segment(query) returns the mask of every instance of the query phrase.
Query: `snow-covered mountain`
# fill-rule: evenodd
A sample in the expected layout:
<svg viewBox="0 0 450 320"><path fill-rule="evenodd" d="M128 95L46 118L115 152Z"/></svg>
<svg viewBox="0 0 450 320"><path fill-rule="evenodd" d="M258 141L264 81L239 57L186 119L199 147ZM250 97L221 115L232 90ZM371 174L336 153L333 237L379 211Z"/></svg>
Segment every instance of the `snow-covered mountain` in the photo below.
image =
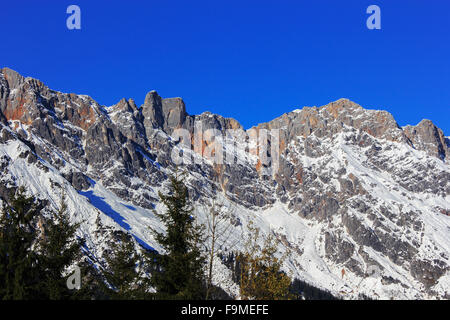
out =
<svg viewBox="0 0 450 320"><path fill-rule="evenodd" d="M162 231L162 227L152 210L163 210L156 194L166 189L168 175L174 173L177 167L174 159L181 154L191 160L178 167L188 171L187 180L191 197L196 203L198 221L205 220L204 204L214 195L232 209L233 232L229 243L237 243L234 251L242 247L249 220L266 233L272 233L280 240L279 253L289 252L284 268L293 276L345 298L357 298L360 293L376 299L404 298L413 299L450 298L450 139L428 119L415 126L400 127L387 111L368 110L344 98L321 107L304 107L246 131L237 121L207 112L200 115L189 115L181 98L162 99L154 90L148 93L142 106L138 107L132 99L123 99L111 107L102 106L88 96L53 91L36 79L24 77L5 67L0 74L0 199L7 199L12 189L21 184L56 208L64 188L67 197L69 210L74 221L81 222L80 235L85 238L89 256L100 264L116 230L128 231L141 245L160 250L148 227ZM231 272L217 258L215 282L232 295L238 296L238 288L231 280ZM267 131L269 147L262 153L262 138L253 145L250 138L254 132L260 137ZM216 142L222 142L228 161L216 162L218 151ZM179 128L190 134L188 144L178 138ZM209 139L204 132L212 132L221 138ZM271 158L269 162L260 160L265 155Z"/></svg>

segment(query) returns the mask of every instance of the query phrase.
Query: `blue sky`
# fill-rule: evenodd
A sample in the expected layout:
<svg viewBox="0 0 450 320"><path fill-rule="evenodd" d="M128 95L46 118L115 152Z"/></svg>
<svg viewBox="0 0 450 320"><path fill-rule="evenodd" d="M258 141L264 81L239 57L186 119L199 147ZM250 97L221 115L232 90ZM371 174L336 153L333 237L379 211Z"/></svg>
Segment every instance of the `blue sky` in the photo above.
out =
<svg viewBox="0 0 450 320"><path fill-rule="evenodd" d="M268 121L284 113L303 106L322 105L343 97L349 98L367 108L389 110L401 125L416 124L423 118L429 118L450 136L450 1L446 0L343 0L287 1L245 0L171 1L167 0L127 1L53 1L6 1L2 3L0 23L2 27L0 63L25 75L39 78L54 90L90 95L101 104L112 105L124 97L134 99L142 105L146 92L156 89L162 97L182 96L190 114L197 114L207 110L237 119L247 128L258 123ZM81 7L81 30L67 30L66 25L66 9L71 3ZM367 30L366 25L366 8L373 3L381 8L381 30Z"/></svg>

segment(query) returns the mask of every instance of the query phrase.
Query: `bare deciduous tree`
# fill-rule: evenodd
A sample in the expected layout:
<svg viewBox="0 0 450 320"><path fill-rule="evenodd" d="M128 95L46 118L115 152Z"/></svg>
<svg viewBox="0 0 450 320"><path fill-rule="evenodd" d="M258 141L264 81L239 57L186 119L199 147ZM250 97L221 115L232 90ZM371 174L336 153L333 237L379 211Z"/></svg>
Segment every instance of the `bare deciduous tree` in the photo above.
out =
<svg viewBox="0 0 450 320"><path fill-rule="evenodd" d="M211 297L211 293L213 288L212 282L214 267L214 259L218 252L226 246L229 249L233 248L236 244L238 240L233 243L230 238L232 234L233 223L232 221L235 210L234 208L227 207L224 203L217 200L217 198L213 198L210 202L204 205L206 216L206 221L205 225L207 234L207 240L205 244L207 251L207 288L206 297L207 301Z"/></svg>

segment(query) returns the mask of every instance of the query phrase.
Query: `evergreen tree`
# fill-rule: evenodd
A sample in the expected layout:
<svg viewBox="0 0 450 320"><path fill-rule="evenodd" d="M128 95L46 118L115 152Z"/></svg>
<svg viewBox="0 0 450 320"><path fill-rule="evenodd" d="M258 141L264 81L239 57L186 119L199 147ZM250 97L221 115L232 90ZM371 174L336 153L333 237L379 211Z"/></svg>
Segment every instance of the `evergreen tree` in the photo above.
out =
<svg viewBox="0 0 450 320"><path fill-rule="evenodd" d="M45 203L36 200L34 196L26 197L24 188L20 187L9 201L5 201L0 219L0 298L5 300L14 299L70 299L74 293L67 288L67 268L78 260L81 254L81 242L74 237L78 226L70 223L64 196L62 197L60 208L51 219L45 219L41 212Z"/></svg>
<svg viewBox="0 0 450 320"><path fill-rule="evenodd" d="M178 176L170 176L170 190L168 195L159 194L160 199L167 209L165 213L161 214L155 213L160 219L166 227L166 233L159 233L154 231L156 240L165 251L165 254L150 254L150 260L152 277L150 282L157 291L156 298L169 299L203 299L205 296L205 288L204 269L205 259L200 249L200 244L203 239L202 234L203 228L195 224L195 220L191 214L193 210L188 195L188 190L184 183L183 179Z"/></svg>
<svg viewBox="0 0 450 320"><path fill-rule="evenodd" d="M79 224L71 224L67 209L67 205L65 201L65 195L63 193L59 210L54 214L53 219L48 219L42 224L44 231L40 241L40 269L43 274L41 275L40 290L42 295L47 299L56 300L67 299L71 297L73 293L67 286L67 277L70 275L65 275L67 268L76 262L81 256L81 251L82 241L76 238L76 234Z"/></svg>
<svg viewBox="0 0 450 320"><path fill-rule="evenodd" d="M36 233L35 224L36 218L40 212L41 208L40 204L36 202L34 197L27 197L24 188L20 187L11 197L9 203L3 201L3 208L0 219L0 299L7 300L36 299L40 298L37 291L37 286L39 282L38 257L37 253L33 249Z"/></svg>
<svg viewBox="0 0 450 320"><path fill-rule="evenodd" d="M112 287L108 294L110 298L122 300L144 298L145 290L143 286L143 281L141 278L141 273L136 269L142 265L142 257L135 250L133 241L123 232L118 242L113 244L111 254L106 256L106 259L108 266L104 273L106 280Z"/></svg>

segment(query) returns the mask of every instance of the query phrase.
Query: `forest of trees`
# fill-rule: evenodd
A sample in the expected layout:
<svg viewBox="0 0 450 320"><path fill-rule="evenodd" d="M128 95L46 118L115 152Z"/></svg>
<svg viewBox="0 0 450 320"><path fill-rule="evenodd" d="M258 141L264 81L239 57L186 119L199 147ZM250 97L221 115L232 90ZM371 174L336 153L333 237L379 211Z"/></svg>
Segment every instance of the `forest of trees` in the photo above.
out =
<svg viewBox="0 0 450 320"><path fill-rule="evenodd" d="M225 256L217 250L228 229L227 219L220 207L213 203L207 225L200 225L193 215L194 210L182 175L170 176L169 192L158 196L167 209L162 213L155 213L165 227L166 232L160 233L152 230L159 245L165 250L161 253L141 248L137 251L131 235L125 232L119 232L105 259L105 263L101 266L95 265L83 249L84 241L76 235L79 225L70 222L64 193L58 211L42 214L44 208L48 209L47 203L28 195L23 187L15 190L8 201L4 201L0 217L0 300L44 300L96 299L100 300L173 299L230 299L231 297L212 281L214 256L219 256L228 267L233 270L233 280L240 286L240 299L334 299L329 293L314 288L296 279L292 281L290 276L282 271L283 258L275 258L277 242L271 235L263 239L256 227L249 225L249 235L244 239L245 249L241 252L233 252ZM81 280L77 288L75 276L77 272ZM205 243L209 243L209 247L205 248Z"/></svg>

